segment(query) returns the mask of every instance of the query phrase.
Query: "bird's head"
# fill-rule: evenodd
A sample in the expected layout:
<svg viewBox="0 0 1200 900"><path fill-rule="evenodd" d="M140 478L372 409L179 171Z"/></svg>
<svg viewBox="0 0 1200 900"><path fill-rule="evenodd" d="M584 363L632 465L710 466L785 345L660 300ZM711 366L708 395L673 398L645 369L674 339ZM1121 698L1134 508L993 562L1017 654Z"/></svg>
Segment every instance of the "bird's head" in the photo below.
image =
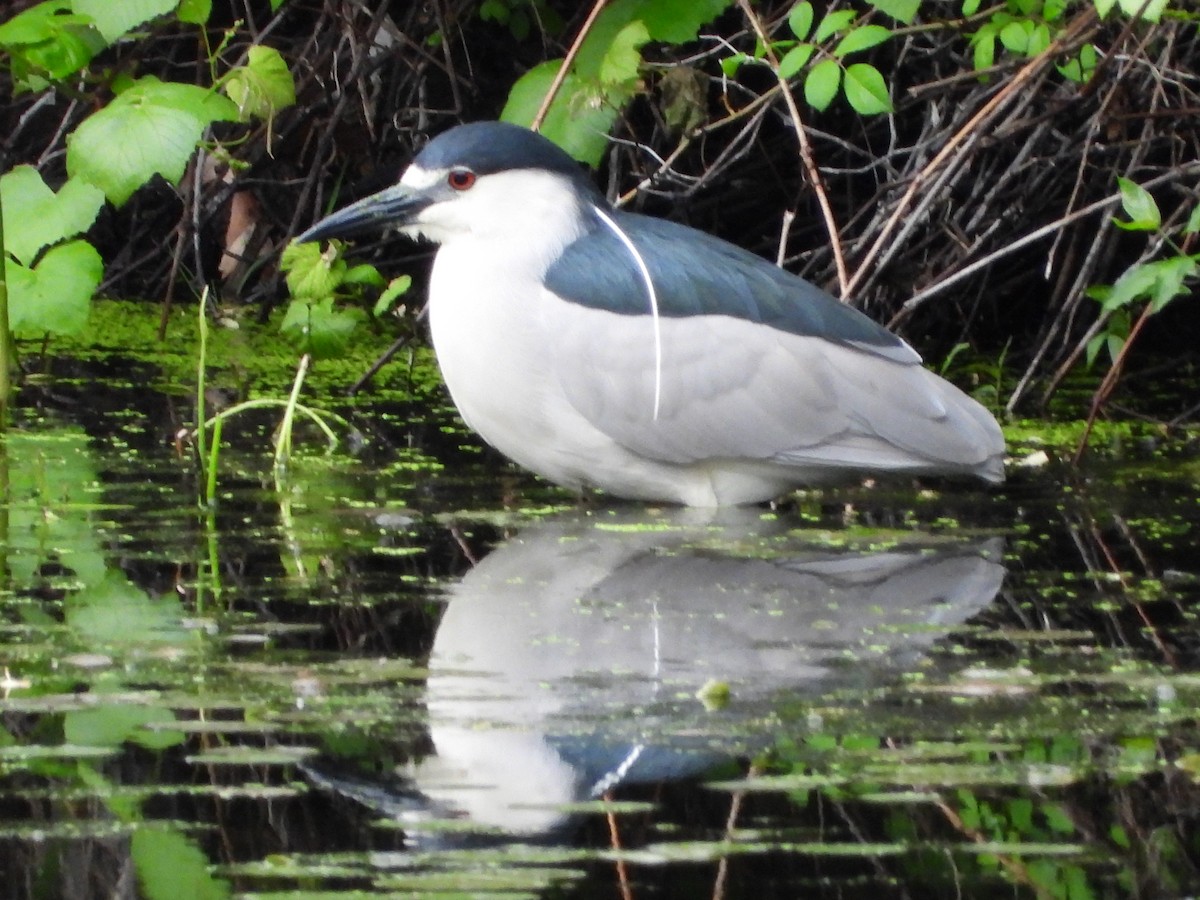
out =
<svg viewBox="0 0 1200 900"><path fill-rule="evenodd" d="M547 138L519 126L498 122L479 122L456 127L435 138L419 153L396 184L327 216L296 239L302 242L394 229L406 235L444 243L469 235L484 237L517 237L531 228L571 231L572 220L581 221L587 204L602 203L579 164Z"/></svg>

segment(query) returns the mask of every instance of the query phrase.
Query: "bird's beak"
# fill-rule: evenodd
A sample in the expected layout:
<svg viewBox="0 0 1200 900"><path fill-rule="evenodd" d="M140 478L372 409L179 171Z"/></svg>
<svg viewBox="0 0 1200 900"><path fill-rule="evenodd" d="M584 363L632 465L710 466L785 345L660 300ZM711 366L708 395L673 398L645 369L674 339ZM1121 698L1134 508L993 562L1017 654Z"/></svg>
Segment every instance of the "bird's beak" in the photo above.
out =
<svg viewBox="0 0 1200 900"><path fill-rule="evenodd" d="M417 214L432 202L430 198L401 184L397 184L367 197L324 218L296 238L296 242L307 242L338 237L348 237L369 232L381 232L387 228L401 228L412 223Z"/></svg>

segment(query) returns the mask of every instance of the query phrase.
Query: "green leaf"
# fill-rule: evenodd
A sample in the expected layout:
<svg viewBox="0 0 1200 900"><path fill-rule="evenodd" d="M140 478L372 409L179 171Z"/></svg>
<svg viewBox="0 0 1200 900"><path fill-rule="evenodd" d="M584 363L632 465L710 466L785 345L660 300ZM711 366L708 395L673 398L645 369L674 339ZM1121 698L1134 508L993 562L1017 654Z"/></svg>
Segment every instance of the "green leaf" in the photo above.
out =
<svg viewBox="0 0 1200 900"><path fill-rule="evenodd" d="M1042 19L1047 22L1057 22L1063 18L1067 8L1067 0L1045 0L1042 10Z"/></svg>
<svg viewBox="0 0 1200 900"><path fill-rule="evenodd" d="M726 77L734 77L744 63L752 59L748 54L739 52L729 57L724 58L720 60L720 64L722 71Z"/></svg>
<svg viewBox="0 0 1200 900"><path fill-rule="evenodd" d="M643 21L652 40L673 44L680 44L695 40L701 27L713 20L732 4L733 0L654 0L650 3L643 0L617 0L610 7L620 19L630 21L637 17Z"/></svg>
<svg viewBox="0 0 1200 900"><path fill-rule="evenodd" d="M72 7L76 13L88 16L92 19L107 43L112 44L136 27L154 18L168 14L175 9L179 0L120 0L116 3L111 0L73 0Z"/></svg>
<svg viewBox="0 0 1200 900"><path fill-rule="evenodd" d="M1130 304L1140 298L1149 297L1155 287L1158 276L1151 264L1137 264L1126 270L1102 299L1101 313L1111 313Z"/></svg>
<svg viewBox="0 0 1200 900"><path fill-rule="evenodd" d="M907 25L912 24L920 7L920 0L868 0L873 6L890 17Z"/></svg>
<svg viewBox="0 0 1200 900"><path fill-rule="evenodd" d="M644 23L636 19L620 30L608 48L601 63L599 75L600 81L605 87L626 85L632 82L636 84L642 59L640 49L649 39L649 33Z"/></svg>
<svg viewBox="0 0 1200 900"><path fill-rule="evenodd" d="M306 302L331 298L344 281L347 265L341 256L342 242L333 240L328 249L323 250L320 244L309 242L288 244L281 257L281 267L285 273L286 284L292 297Z"/></svg>
<svg viewBox="0 0 1200 900"><path fill-rule="evenodd" d="M844 88L847 100L856 111L863 115L873 115L893 111L887 86L881 73L875 67L868 64L859 63L849 66L846 71Z"/></svg>
<svg viewBox="0 0 1200 900"><path fill-rule="evenodd" d="M1051 40L1051 36L1048 26L1044 23L1036 23L1030 32L1026 51L1028 55L1033 56L1041 53L1049 47Z"/></svg>
<svg viewBox="0 0 1200 900"><path fill-rule="evenodd" d="M1161 227L1161 213L1152 195L1138 184L1123 177L1118 177L1122 206L1130 221L1114 220L1114 224L1125 230L1153 231Z"/></svg>
<svg viewBox="0 0 1200 900"><path fill-rule="evenodd" d="M835 34L845 30L856 17L856 13L852 10L837 10L826 15L816 29L813 41L819 44Z"/></svg>
<svg viewBox="0 0 1200 900"><path fill-rule="evenodd" d="M892 35L891 31L883 26L868 24L853 29L841 40L833 52L838 58L876 46L890 39Z"/></svg>
<svg viewBox="0 0 1200 900"><path fill-rule="evenodd" d="M1025 20L1011 22L1001 28L999 32L1000 42L1011 52L1024 55L1028 51L1030 33L1032 26L1031 22Z"/></svg>
<svg viewBox="0 0 1200 900"><path fill-rule="evenodd" d="M56 194L45 183L37 170L29 166L18 166L0 178L0 191L4 212L5 249L20 262L29 266L41 249L83 232L90 227L104 202L103 193L93 185L78 179L69 179Z"/></svg>
<svg viewBox="0 0 1200 900"><path fill-rule="evenodd" d="M364 317L364 313L356 308L334 309L332 296L312 304L302 300L292 300L280 330L294 340L303 352L309 353L316 359L336 358L344 354L353 330Z"/></svg>
<svg viewBox="0 0 1200 900"><path fill-rule="evenodd" d="M72 14L70 0L49 0L22 12L0 26L0 46L10 54L13 77L19 90L39 89L45 86L44 77L59 81L82 69L107 44L90 17Z"/></svg>
<svg viewBox="0 0 1200 900"><path fill-rule="evenodd" d="M1093 0L1093 3L1101 19L1106 17L1116 4L1116 0Z"/></svg>
<svg viewBox="0 0 1200 900"><path fill-rule="evenodd" d="M212 0L180 0L176 15L181 22L190 24L203 25L207 23L211 14Z"/></svg>
<svg viewBox="0 0 1200 900"><path fill-rule="evenodd" d="M963 0L962 9L962 14L965 16L970 16L975 14L980 8L982 0Z"/></svg>
<svg viewBox="0 0 1200 900"><path fill-rule="evenodd" d="M623 92L611 91L605 96L595 87L589 88L578 76L568 75L545 120L541 132L576 159L591 165L597 165L608 146L607 135L625 99L632 97L632 92L625 96ZM500 116L501 120L527 126L531 124L562 61L551 60L530 70L514 84Z"/></svg>
<svg viewBox="0 0 1200 900"><path fill-rule="evenodd" d="M1086 83L1093 76L1098 60L1098 56L1095 46L1091 44L1085 44L1079 51L1077 56L1058 68L1061 73L1070 80L1079 83Z"/></svg>
<svg viewBox="0 0 1200 900"><path fill-rule="evenodd" d="M815 50L814 44L802 43L793 48L779 61L779 75L786 80L797 74L807 63Z"/></svg>
<svg viewBox="0 0 1200 900"><path fill-rule="evenodd" d="M825 59L815 65L809 72L804 84L804 92L806 101L814 108L822 111L828 107L837 93L841 78L841 69L839 63L832 59Z"/></svg>
<svg viewBox="0 0 1200 900"><path fill-rule="evenodd" d="M1197 204L1191 212L1183 230L1185 234L1192 234L1200 231L1200 204Z"/></svg>
<svg viewBox="0 0 1200 900"><path fill-rule="evenodd" d="M1151 312L1156 313L1161 312L1176 297L1189 293L1189 289L1185 286L1185 282L1196 274L1197 266L1195 257L1181 255L1152 263L1156 277L1150 300Z"/></svg>
<svg viewBox="0 0 1200 900"><path fill-rule="evenodd" d="M370 264L361 264L347 269L342 279L342 284L347 285L383 287L386 282L383 276L375 266Z"/></svg>
<svg viewBox="0 0 1200 900"><path fill-rule="evenodd" d="M278 51L270 47L256 45L249 48L247 63L231 71L223 86L226 93L238 108L239 120L245 122L254 117L271 118L280 110L295 104L295 85L287 65Z"/></svg>
<svg viewBox="0 0 1200 900"><path fill-rule="evenodd" d="M1150 22L1159 22L1168 4L1168 0L1150 0L1145 10L1141 12L1141 19ZM1119 0L1120 7L1127 16L1136 16L1142 8L1142 0Z"/></svg>
<svg viewBox="0 0 1200 900"><path fill-rule="evenodd" d="M377 318L388 312L394 305L396 301L410 290L412 283L411 276L401 275L391 281L388 286L381 294L372 311L373 316Z"/></svg>
<svg viewBox="0 0 1200 900"><path fill-rule="evenodd" d="M814 19L814 12L811 3L807 0L803 0L792 8L788 18L789 27L795 37L801 40L805 39L811 30Z"/></svg>
<svg viewBox="0 0 1200 900"><path fill-rule="evenodd" d="M971 38L971 43L973 47L973 64L976 71L984 70L993 67L995 55L995 41L997 29L993 24L989 23L981 27Z"/></svg>
<svg viewBox="0 0 1200 900"><path fill-rule="evenodd" d="M72 335L80 333L86 325L92 298L103 274L103 262L94 247L81 239L50 248L32 270L11 260L7 264L11 332L26 336L40 336L44 334Z"/></svg>
<svg viewBox="0 0 1200 900"><path fill-rule="evenodd" d="M210 122L237 120L237 108L229 99L197 86L159 81L146 76L120 94L107 106L85 119L67 139L67 171L99 187L114 204L121 205L141 186L157 173L177 186L192 153Z"/></svg>

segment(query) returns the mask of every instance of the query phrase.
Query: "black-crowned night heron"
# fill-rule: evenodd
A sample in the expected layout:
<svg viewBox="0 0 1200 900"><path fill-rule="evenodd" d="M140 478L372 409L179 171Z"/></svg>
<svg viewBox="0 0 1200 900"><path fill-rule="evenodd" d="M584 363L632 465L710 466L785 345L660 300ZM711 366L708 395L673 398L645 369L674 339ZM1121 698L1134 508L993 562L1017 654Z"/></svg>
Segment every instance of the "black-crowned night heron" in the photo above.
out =
<svg viewBox="0 0 1200 900"><path fill-rule="evenodd" d="M466 424L514 461L563 486L599 488L618 496L705 507L771 500L797 485L827 482L861 472L972 475L991 481L1002 480L1004 443L998 423L982 406L920 364L919 355L894 334L809 283L736 246L688 227L615 209L597 192L576 162L546 138L514 125L486 121L453 128L427 144L395 185L332 214L299 237L306 241L390 228L439 243L428 294L432 341L448 388Z"/></svg>

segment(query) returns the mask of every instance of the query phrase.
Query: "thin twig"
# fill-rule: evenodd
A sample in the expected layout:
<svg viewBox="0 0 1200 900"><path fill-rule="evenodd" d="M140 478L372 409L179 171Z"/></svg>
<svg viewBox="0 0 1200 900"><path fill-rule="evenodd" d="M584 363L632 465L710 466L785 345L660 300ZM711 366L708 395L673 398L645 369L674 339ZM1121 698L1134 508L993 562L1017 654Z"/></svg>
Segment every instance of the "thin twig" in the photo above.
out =
<svg viewBox="0 0 1200 900"><path fill-rule="evenodd" d="M816 164L812 149L797 104L786 79L780 74L779 63L763 25L747 0L739 0L739 6L765 49L765 55L779 84L781 94L786 105L796 134L802 163L821 210L834 259L840 289L844 300L849 294L848 274L837 225L819 169Z"/></svg>
<svg viewBox="0 0 1200 900"><path fill-rule="evenodd" d="M540 130L548 112L587 36L608 0L595 0L592 9L563 60L530 126L531 130L536 131Z"/></svg>

